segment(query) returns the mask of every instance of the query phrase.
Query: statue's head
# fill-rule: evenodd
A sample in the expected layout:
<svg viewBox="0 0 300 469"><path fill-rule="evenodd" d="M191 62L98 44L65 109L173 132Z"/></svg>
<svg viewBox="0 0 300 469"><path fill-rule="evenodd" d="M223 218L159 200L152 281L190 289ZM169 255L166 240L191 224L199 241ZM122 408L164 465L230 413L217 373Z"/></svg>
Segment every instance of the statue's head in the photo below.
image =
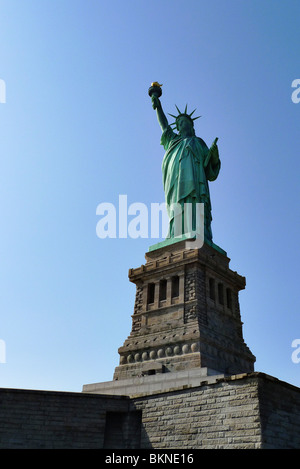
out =
<svg viewBox="0 0 300 469"><path fill-rule="evenodd" d="M189 115L187 112L187 105L186 105L184 113L181 112L175 104L178 112L177 116L170 114L169 115L175 118L175 122L170 125L176 125L176 127L179 133L182 134L186 135L191 136L195 135L194 124L194 120L195 120L202 116L200 116L193 118L192 117L196 109L191 113Z"/></svg>
<svg viewBox="0 0 300 469"><path fill-rule="evenodd" d="M195 134L194 125L193 121L188 115L182 114L176 119L176 127L179 133L183 135L190 136L194 136Z"/></svg>

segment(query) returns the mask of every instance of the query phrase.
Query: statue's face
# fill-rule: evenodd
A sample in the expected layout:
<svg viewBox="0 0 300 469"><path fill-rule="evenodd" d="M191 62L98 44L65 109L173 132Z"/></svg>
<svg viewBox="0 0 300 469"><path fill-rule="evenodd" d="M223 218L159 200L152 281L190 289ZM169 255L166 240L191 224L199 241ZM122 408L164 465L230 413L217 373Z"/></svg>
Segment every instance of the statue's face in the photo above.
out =
<svg viewBox="0 0 300 469"><path fill-rule="evenodd" d="M193 125L191 121L187 117L183 116L177 120L177 127L180 134L183 135L192 136L193 134Z"/></svg>

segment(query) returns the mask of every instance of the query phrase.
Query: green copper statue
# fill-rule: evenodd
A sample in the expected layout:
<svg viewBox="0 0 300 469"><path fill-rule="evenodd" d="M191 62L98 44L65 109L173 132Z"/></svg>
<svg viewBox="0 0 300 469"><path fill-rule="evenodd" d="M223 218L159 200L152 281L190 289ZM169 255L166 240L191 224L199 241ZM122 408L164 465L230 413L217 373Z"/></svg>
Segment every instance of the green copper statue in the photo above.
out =
<svg viewBox="0 0 300 469"><path fill-rule="evenodd" d="M167 211L170 219L168 237L172 238L177 235L174 232L174 213L170 208L174 204L180 204L183 212L185 204L189 203L192 208L193 212L192 222L194 231L196 228L196 203L204 203L204 239L208 241L212 242L211 220L211 205L208 182L216 179L220 170L220 161L216 138L210 149L207 146L203 140L195 135L194 126L193 121L197 119L192 117L195 111L189 114L187 112L187 105L183 113L176 107L179 115L175 116L170 114L175 120L174 124L169 125L168 121L163 111L159 97L162 95L160 83L154 82L149 89L153 108L156 110L158 121L162 131L161 143L166 151L162 164L163 185L164 187ZM173 131L170 125L175 125L177 129L178 134Z"/></svg>

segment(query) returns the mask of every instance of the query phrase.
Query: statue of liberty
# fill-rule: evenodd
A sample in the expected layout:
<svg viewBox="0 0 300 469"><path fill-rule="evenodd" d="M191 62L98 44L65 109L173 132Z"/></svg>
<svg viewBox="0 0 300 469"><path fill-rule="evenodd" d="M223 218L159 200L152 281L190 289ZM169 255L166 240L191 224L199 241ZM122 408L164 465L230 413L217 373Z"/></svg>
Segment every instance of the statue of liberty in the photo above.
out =
<svg viewBox="0 0 300 469"><path fill-rule="evenodd" d="M172 208L175 204L180 204L183 215L185 204L189 204L192 209L192 230L196 231L196 203L204 203L204 239L212 243L211 217L211 205L208 181L214 181L218 176L221 166L216 138L209 150L204 141L195 135L194 121L200 117L193 118L194 111L189 114L186 105L184 113L180 111L176 105L178 116L171 115L175 120L174 124L169 124L159 99L161 95L161 86L155 81L149 89L153 107L156 111L158 121L162 131L161 143L166 151L163 159L162 166L163 185L165 194L166 205L169 218L169 230L168 237L172 238L176 236L174 212ZM182 220L182 233L187 233ZM174 132L171 126L175 125L178 133Z"/></svg>

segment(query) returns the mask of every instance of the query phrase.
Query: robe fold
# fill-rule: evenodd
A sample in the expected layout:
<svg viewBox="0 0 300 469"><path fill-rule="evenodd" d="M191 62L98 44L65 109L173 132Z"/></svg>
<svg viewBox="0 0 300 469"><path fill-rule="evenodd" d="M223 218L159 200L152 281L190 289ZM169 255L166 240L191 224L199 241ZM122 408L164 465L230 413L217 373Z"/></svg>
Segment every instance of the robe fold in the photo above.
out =
<svg viewBox="0 0 300 469"><path fill-rule="evenodd" d="M212 242L211 223L211 205L208 182L216 179L220 170L220 160L214 164L209 160L205 168L205 162L209 152L207 145L201 138L194 136L184 138L177 134L168 126L162 135L161 142L166 152L163 159L162 166L163 185L164 189L167 211L170 219L169 236L174 237L173 227L174 215L172 208L172 204L180 203L183 209L185 203L204 203L204 234L206 239ZM195 229L194 219L193 221L193 229Z"/></svg>

